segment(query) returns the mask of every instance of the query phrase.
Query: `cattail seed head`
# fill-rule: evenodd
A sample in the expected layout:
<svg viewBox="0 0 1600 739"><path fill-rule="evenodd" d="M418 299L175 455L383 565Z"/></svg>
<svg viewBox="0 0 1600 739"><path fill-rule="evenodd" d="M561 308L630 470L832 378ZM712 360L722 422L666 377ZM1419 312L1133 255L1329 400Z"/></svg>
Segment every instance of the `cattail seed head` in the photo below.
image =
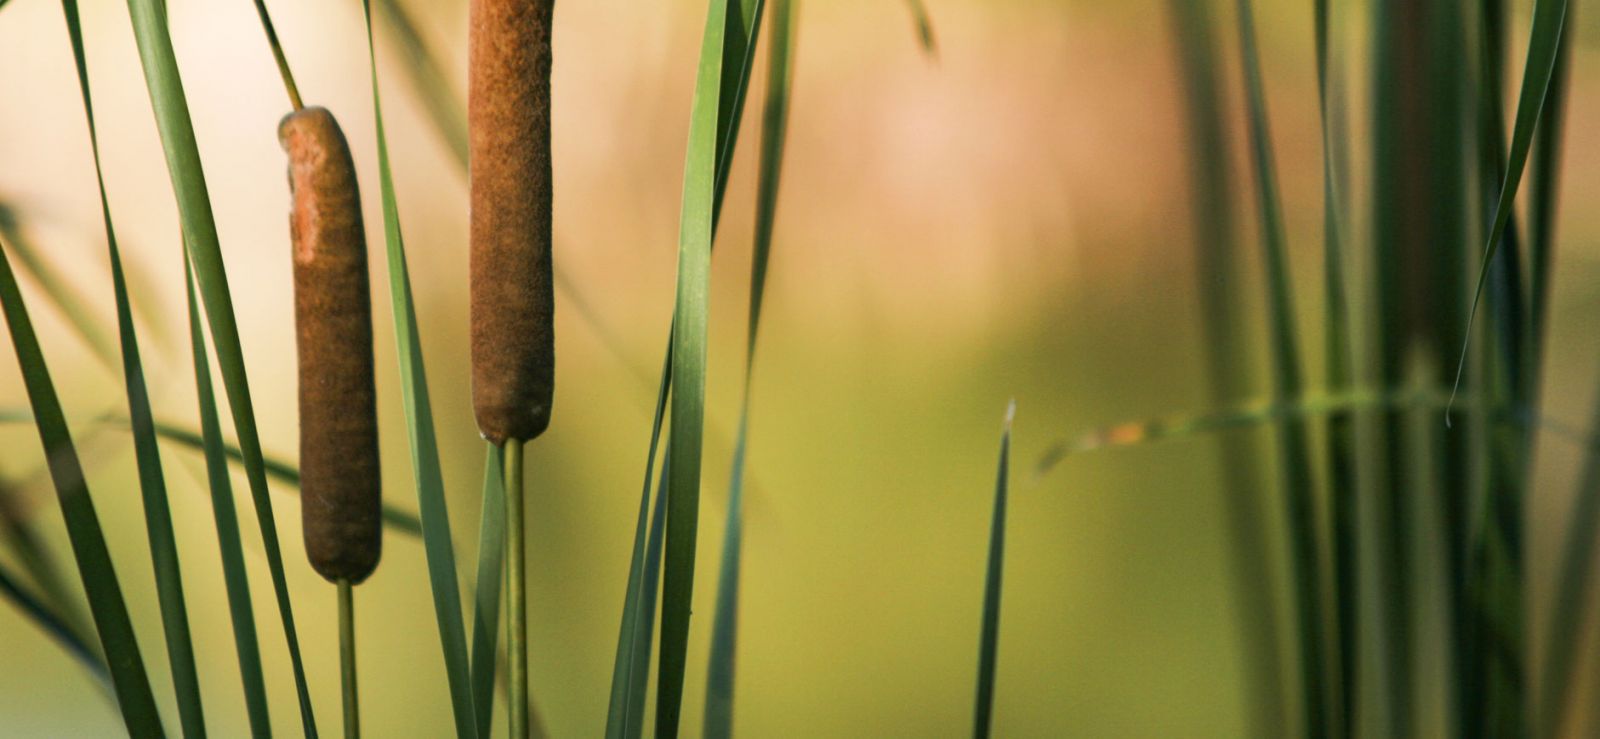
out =
<svg viewBox="0 0 1600 739"><path fill-rule="evenodd" d="M329 580L363 581L375 568L381 553L381 492L373 368L371 311L364 230L356 177L349 149L338 124L326 109L311 106L288 115L279 126L279 139L289 158L289 176L293 205L291 223L299 377L300 459L303 534L312 568Z"/></svg>
<svg viewBox="0 0 1600 739"><path fill-rule="evenodd" d="M533 439L548 427L553 396L554 374L553 300L551 250L552 180L550 145L551 0L471 0L469 56L470 236L472 386L476 421L483 436L495 444Z"/></svg>

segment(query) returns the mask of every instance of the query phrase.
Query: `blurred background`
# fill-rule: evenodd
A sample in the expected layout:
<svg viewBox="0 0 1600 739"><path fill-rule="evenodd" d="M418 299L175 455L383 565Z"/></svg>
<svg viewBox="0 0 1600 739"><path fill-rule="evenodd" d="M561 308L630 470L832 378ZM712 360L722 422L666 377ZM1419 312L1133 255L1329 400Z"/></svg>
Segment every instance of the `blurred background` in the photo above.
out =
<svg viewBox="0 0 1600 739"><path fill-rule="evenodd" d="M1043 477L1033 467L1051 445L1102 425L1207 410L1190 227L1183 102L1167 2L1156 0L927 0L938 53L923 52L910 11L900 0L800 2L792 116L753 400L735 726L745 736L959 736L969 730L996 446L1006 400L1019 402L995 729L1007 736L1240 736L1247 708L1227 557L1216 437L1203 435L1070 457ZM555 54L556 258L565 280L558 296L558 389L552 430L529 448L530 651L536 712L551 736L597 736L603 726L659 362L671 313L684 142L705 3L587 0L557 3ZM251 3L170 0L170 19L232 282L263 441L269 454L292 461L297 449L287 181L275 126L289 108ZM114 314L90 153L62 13L48 0L11 0L1 13L0 202L105 327ZM460 563L473 563L484 447L473 425L467 379L466 180L402 69L404 47L380 26L378 51L388 126ZM157 418L197 429L175 204L123 4L85 3L84 31L113 213L131 276ZM339 116L363 184L373 271L386 500L416 510L386 294L372 107L360 3L274 0L269 5L304 98ZM1545 415L1581 428L1600 373L1593 333L1600 322L1600 99L1600 13L1578 11ZM88 421L125 408L120 381L30 282L23 286L67 407L159 698L171 703L130 437ZM714 262L707 449L685 726L698 728L745 332L758 116L748 114ZM453 726L420 540L389 531L382 566L356 596L364 720L372 736L448 736ZM1256 2L1308 364L1318 367L1322 175L1310 2ZM164 455L211 729L221 736L247 731L201 457L173 446ZM16 610L0 607L0 731L9 736L115 735L116 709L83 670ZM320 723L337 727L339 686L334 589L304 563L294 492L280 489L274 498ZM0 426L0 476L65 564L71 557L33 428ZM1535 598L1545 593L1553 550L1538 534L1561 531L1580 448L1560 435L1541 437L1530 536ZM276 727L296 725L293 685L247 498L239 501ZM459 97L465 85L466 0L404 1ZM1235 115L1242 114L1232 24L1221 22L1226 84ZM0 359L0 409L27 408L18 370ZM1519 79L1530 2L1515 2L1511 79ZM1261 313L1255 262L1237 288ZM759 56L751 100L759 101L765 65Z"/></svg>

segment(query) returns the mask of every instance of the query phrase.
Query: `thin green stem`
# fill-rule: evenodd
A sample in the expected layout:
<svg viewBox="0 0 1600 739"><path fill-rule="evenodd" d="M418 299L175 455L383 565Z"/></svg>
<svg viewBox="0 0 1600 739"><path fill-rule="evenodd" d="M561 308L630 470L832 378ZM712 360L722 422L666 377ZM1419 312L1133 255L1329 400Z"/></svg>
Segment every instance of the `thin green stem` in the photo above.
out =
<svg viewBox="0 0 1600 739"><path fill-rule="evenodd" d="M279 72L292 106L294 110L301 110L304 106L269 14L263 0L255 0L256 8Z"/></svg>
<svg viewBox="0 0 1600 739"><path fill-rule="evenodd" d="M522 441L510 440L503 449L506 462L506 540L508 631L507 642L509 683L510 689L508 703L510 735L513 739L528 737L528 672L526 632L524 489L523 483L524 445Z"/></svg>
<svg viewBox="0 0 1600 739"><path fill-rule="evenodd" d="M359 739L360 732L353 604L353 585L347 580L339 580L337 584L342 687L345 737L349 739Z"/></svg>

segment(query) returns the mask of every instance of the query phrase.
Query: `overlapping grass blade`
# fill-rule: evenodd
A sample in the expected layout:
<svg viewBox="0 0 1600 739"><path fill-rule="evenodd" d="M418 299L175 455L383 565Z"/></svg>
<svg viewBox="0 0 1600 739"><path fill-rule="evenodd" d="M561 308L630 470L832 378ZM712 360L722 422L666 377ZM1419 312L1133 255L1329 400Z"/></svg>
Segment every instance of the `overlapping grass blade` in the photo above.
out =
<svg viewBox="0 0 1600 739"><path fill-rule="evenodd" d="M1249 397L1254 391L1242 293L1235 281L1242 278L1240 249L1235 236L1233 187L1227 134L1210 4L1186 0L1170 0L1168 16L1184 81L1191 202L1195 247L1195 268L1207 378L1212 403L1231 404ZM1243 675L1248 725L1253 736L1279 735L1289 731L1273 591L1273 555L1267 543L1258 444L1248 436L1235 434L1220 438L1228 552Z"/></svg>
<svg viewBox="0 0 1600 739"><path fill-rule="evenodd" d="M5 250L0 250L0 307L5 317L44 451L97 632L104 647L112 680L127 730L134 737L160 737L164 733L132 625L99 522L53 383Z"/></svg>
<svg viewBox="0 0 1600 739"><path fill-rule="evenodd" d="M4 566L0 564L0 596L9 601L25 616L45 632L75 659L81 663L98 681L109 687L111 679L107 666L97 651L73 627L60 617L45 603L23 586L21 579Z"/></svg>
<svg viewBox="0 0 1600 739"><path fill-rule="evenodd" d="M206 443L203 434L171 423L157 421L154 426L156 435L162 440L196 451L204 452ZM421 536L421 521L416 515L385 502L381 514L384 525L397 532L412 536ZM266 474L270 478L296 489L300 483L300 473L295 465L279 458L264 455L262 459ZM223 442L221 448L224 460L243 464L243 455L238 446ZM27 412L15 413L0 410L0 423L32 422L32 414ZM106 416L98 419L98 423L111 424L130 429L130 420L120 416Z"/></svg>
<svg viewBox="0 0 1600 739"><path fill-rule="evenodd" d="M1012 424L1015 413L1015 401L1011 402L1005 414L999 458L985 580L973 735L977 739L987 739L992 733L995 680L997 663L1006 529L1010 447Z"/></svg>
<svg viewBox="0 0 1600 739"><path fill-rule="evenodd" d="M737 613L742 547L742 501L749 415L750 387L775 218L790 100L790 60L793 41L793 3L789 0L776 0L770 37L766 100L764 106L755 236L753 250L744 388L730 477L729 500L714 616L707 688L704 734L708 737L731 737L737 630Z"/></svg>
<svg viewBox="0 0 1600 739"><path fill-rule="evenodd" d="M258 637L228 463L224 448L220 422L191 266L185 258L184 266L191 348L202 434L200 442L205 458L214 522L218 537L220 556L247 712L253 737L270 737L272 733Z"/></svg>
<svg viewBox="0 0 1600 739"><path fill-rule="evenodd" d="M1568 6L1568 0L1536 0L1525 67L1504 175L1490 228L1469 311L1467 336L1471 334L1471 325L1508 223L1513 215L1515 198L1556 66L1562 39ZM1458 366L1456 384L1458 388L1465 365L1467 347L1464 343Z"/></svg>
<svg viewBox="0 0 1600 739"><path fill-rule="evenodd" d="M1584 464L1577 495L1564 538L1546 638L1540 700L1536 707L1538 737L1553 739L1559 735L1567 719L1577 680L1574 669L1582 652L1577 648L1582 642L1580 632L1594 580L1593 569L1596 542L1600 537L1600 455L1591 449L1584 457ZM1591 434L1600 432L1600 404L1597 404L1590 430Z"/></svg>
<svg viewBox="0 0 1600 739"><path fill-rule="evenodd" d="M418 493L424 543L457 734L461 737L477 737L477 714L473 706L471 673L465 627L463 621L457 572L418 326L409 277L383 121L369 0L363 0L377 137L380 181L392 309L408 435Z"/></svg>
<svg viewBox="0 0 1600 739"><path fill-rule="evenodd" d="M1338 719L1346 737L1355 731L1357 690L1356 677L1360 651L1358 560L1358 508L1354 418L1348 412L1332 412L1327 417L1327 449L1330 520L1338 679ZM1315 0L1314 7L1320 118L1322 123L1325 294L1324 339L1327 392L1334 395L1350 390L1354 377L1344 250L1341 238L1341 203L1339 195L1337 139L1330 75L1334 62L1330 34L1331 19L1328 0Z"/></svg>
<svg viewBox="0 0 1600 739"><path fill-rule="evenodd" d="M183 226L185 248L193 266L245 466L294 673L304 731L308 737L316 737L317 731L289 595L247 378L244 357L216 227L197 144L167 24L164 0L128 0L131 19Z"/></svg>
<svg viewBox="0 0 1600 739"><path fill-rule="evenodd" d="M665 550L660 671L657 704L657 737L678 736L693 587L699 505L701 459L704 421L710 255L719 165L719 110L731 107L723 100L724 50L727 27L732 24L730 0L709 0L692 108L681 217L672 346L671 443L667 450L668 509Z"/></svg>
<svg viewBox="0 0 1600 739"><path fill-rule="evenodd" d="M1322 628L1322 570L1310 447L1305 423L1291 418L1278 427L1283 491L1286 497L1304 706L1307 736L1326 736L1330 727ZM1260 64L1256 45L1251 0L1237 0L1237 14L1248 105L1252 158L1254 162L1268 295L1271 358L1274 397L1281 399L1296 398L1302 393L1301 366L1289 280L1286 243L1277 186Z"/></svg>
<svg viewBox="0 0 1600 739"><path fill-rule="evenodd" d="M1558 50L1543 113L1540 117L1531 155L1528 206L1528 233L1530 317L1529 337L1532 347L1526 359L1531 365L1525 375L1536 389L1542 372L1550 293L1552 288L1551 268L1556 248L1556 211L1558 202L1566 111L1570 84L1572 17L1574 12L1569 5L1568 18L1562 29L1563 38Z"/></svg>
<svg viewBox="0 0 1600 739"><path fill-rule="evenodd" d="M418 25L400 0L379 0L376 4L380 20L404 53L398 56L407 77L417 90L421 102L429 120L445 141L454 160L464 172L468 159L468 133L465 113L458 101L458 93L443 71L443 67L429 45L424 41Z"/></svg>
<svg viewBox="0 0 1600 739"><path fill-rule="evenodd" d="M123 371L148 535L169 662L184 736L203 737L206 733L202 699L185 601L180 565L157 438L121 259L106 192L78 12L77 0L62 0L62 8L74 58L96 172L116 307Z"/></svg>
<svg viewBox="0 0 1600 739"><path fill-rule="evenodd" d="M48 301L53 304L72 329L101 363L109 368L119 366L118 353L107 331L74 288L55 270L26 236L16 213L9 204L0 203L0 236L9 246L22 272L32 278Z"/></svg>
<svg viewBox="0 0 1600 739"><path fill-rule="evenodd" d="M487 443L478 546L478 560L474 593L473 625L470 666L478 736L489 737L492 721L501 594L503 579L506 523L505 519L504 448Z"/></svg>

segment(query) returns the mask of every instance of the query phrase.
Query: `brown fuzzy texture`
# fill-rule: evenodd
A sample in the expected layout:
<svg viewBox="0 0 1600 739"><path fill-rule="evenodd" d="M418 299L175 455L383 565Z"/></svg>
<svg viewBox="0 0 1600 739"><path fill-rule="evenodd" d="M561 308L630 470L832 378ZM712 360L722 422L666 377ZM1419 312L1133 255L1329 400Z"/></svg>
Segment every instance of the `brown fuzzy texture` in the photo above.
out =
<svg viewBox="0 0 1600 739"><path fill-rule="evenodd" d="M493 443L536 438L549 424L554 382L554 346L551 247L552 185L550 118L551 27L553 0L471 0L469 54L470 233L472 386L476 421L483 436Z"/></svg>
<svg viewBox="0 0 1600 739"><path fill-rule="evenodd" d="M303 531L308 557L314 569L329 580L363 581L375 568L381 555L381 489L373 369L371 309L364 229L356 177L349 149L339 126L327 110L311 106L291 114L279 125L279 139L288 155L293 208L290 219L293 250L297 344L299 363L300 456Z"/></svg>

